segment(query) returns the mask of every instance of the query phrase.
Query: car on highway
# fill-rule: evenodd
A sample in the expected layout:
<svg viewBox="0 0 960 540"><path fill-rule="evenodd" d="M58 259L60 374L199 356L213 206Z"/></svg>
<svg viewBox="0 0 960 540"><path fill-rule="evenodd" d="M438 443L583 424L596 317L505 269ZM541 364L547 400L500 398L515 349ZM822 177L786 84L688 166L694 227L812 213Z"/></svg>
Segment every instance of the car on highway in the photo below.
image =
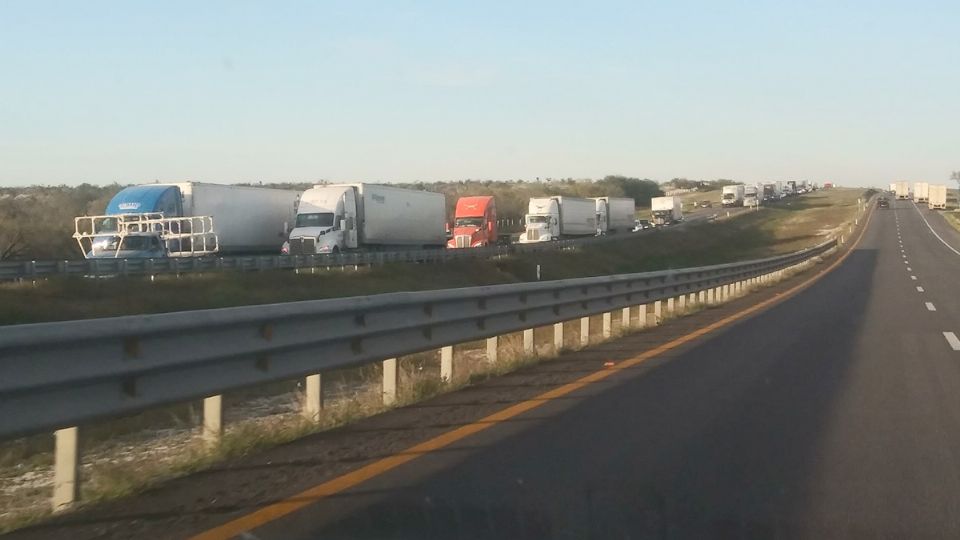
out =
<svg viewBox="0 0 960 540"><path fill-rule="evenodd" d="M712 202L708 200L704 200L699 202L699 207L704 208L712 208Z"/></svg>
<svg viewBox="0 0 960 540"><path fill-rule="evenodd" d="M877 208L889 208L889 200L885 197L879 197L877 201Z"/></svg>

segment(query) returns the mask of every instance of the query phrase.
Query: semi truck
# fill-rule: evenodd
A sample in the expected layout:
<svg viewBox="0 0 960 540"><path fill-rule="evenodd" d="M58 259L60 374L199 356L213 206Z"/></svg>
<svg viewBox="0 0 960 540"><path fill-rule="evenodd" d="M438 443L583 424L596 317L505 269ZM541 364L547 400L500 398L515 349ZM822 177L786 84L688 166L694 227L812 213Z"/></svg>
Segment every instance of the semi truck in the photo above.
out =
<svg viewBox="0 0 960 540"><path fill-rule="evenodd" d="M946 209L947 203L947 186L942 184L929 184L928 209Z"/></svg>
<svg viewBox="0 0 960 540"><path fill-rule="evenodd" d="M664 226L679 222L683 220L682 205L680 198L673 196L667 196L665 197L656 197L651 199L652 220L656 226ZM725 186L725 189L732 186Z"/></svg>
<svg viewBox="0 0 960 540"><path fill-rule="evenodd" d="M442 194L366 183L318 185L303 192L298 205L295 226L290 232L288 241L282 246L282 252L294 255L309 254L334 254L350 250L365 250L443 248L447 245L445 199Z"/></svg>
<svg viewBox="0 0 960 540"><path fill-rule="evenodd" d="M743 204L744 192L744 185L740 184L723 186L722 191L721 202L724 207L736 206L740 206Z"/></svg>
<svg viewBox="0 0 960 540"><path fill-rule="evenodd" d="M761 196L757 186L753 185L744 186L743 201L743 207L752 207L759 206L761 200Z"/></svg>
<svg viewBox="0 0 960 540"><path fill-rule="evenodd" d="M109 202L103 215L75 217L75 237L85 258L185 257L219 254L262 253L276 252L293 223L299 191L259 187L237 186L192 182L132 185L117 193Z"/></svg>
<svg viewBox="0 0 960 540"><path fill-rule="evenodd" d="M597 230L598 234L602 234L626 232L632 231L635 226L636 213L635 200L631 198L605 197L598 197L594 199L596 206L596 212Z"/></svg>
<svg viewBox="0 0 960 540"><path fill-rule="evenodd" d="M904 181L900 181L895 183L895 190L896 198L900 200L904 200L909 199L910 195L909 186L908 182Z"/></svg>
<svg viewBox="0 0 960 540"><path fill-rule="evenodd" d="M796 181L785 181L786 192L788 196L794 196L799 194Z"/></svg>
<svg viewBox="0 0 960 540"><path fill-rule="evenodd" d="M597 234L596 201L589 199L561 196L530 198L528 205L528 212L525 217L525 229L520 238L519 243L531 243L595 235Z"/></svg>
<svg viewBox="0 0 960 540"><path fill-rule="evenodd" d="M920 203L927 203L929 198L929 191L930 185L926 182L914 182L914 198L915 202Z"/></svg>
<svg viewBox="0 0 960 540"><path fill-rule="evenodd" d="M469 196L459 198L456 203L452 236L447 245L448 248L465 248L480 247L497 244L499 239L497 223L497 214L494 196Z"/></svg>
<svg viewBox="0 0 960 540"><path fill-rule="evenodd" d="M777 188L777 184L773 183L767 183L762 185L763 192L762 193L763 201L774 201L779 198L779 194Z"/></svg>

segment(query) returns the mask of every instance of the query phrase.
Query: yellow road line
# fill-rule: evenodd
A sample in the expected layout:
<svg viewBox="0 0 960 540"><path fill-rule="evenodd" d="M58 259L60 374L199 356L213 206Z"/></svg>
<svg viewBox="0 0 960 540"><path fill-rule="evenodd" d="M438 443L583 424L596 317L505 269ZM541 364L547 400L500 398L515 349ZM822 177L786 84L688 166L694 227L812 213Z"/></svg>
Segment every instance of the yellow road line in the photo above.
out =
<svg viewBox="0 0 960 540"><path fill-rule="evenodd" d="M556 388L413 446L407 449L315 486L284 500L267 506L192 537L192 540L225 540L267 524L327 497L349 489L424 455L446 447L454 443L584 387L607 378L616 371L635 366L649 359L660 355L794 295L840 265L860 242L874 213L870 212L858 237L849 250L829 266L805 281L780 294L617 364L613 367L594 372L575 381Z"/></svg>

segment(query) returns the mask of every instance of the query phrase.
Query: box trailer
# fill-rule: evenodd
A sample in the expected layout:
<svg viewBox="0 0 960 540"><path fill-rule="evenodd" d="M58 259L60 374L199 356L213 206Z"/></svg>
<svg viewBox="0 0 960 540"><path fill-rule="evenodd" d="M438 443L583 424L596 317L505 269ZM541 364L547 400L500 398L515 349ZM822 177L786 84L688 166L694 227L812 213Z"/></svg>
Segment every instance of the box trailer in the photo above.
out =
<svg viewBox="0 0 960 540"><path fill-rule="evenodd" d="M191 182L130 186L117 193L108 204L104 215L76 217L74 236L87 258L177 257L207 255L211 254L276 253L294 221L299 191L247 186L237 186Z"/></svg>
<svg viewBox="0 0 960 540"><path fill-rule="evenodd" d="M899 181L901 182L896 182L895 189L896 198L900 200L905 200L910 198L910 193L909 186L908 182L904 181Z"/></svg>
<svg viewBox="0 0 960 540"><path fill-rule="evenodd" d="M664 226L679 222L683 220L682 205L680 198L673 196L657 197L651 199L651 206L652 220L656 226Z"/></svg>
<svg viewBox="0 0 960 540"><path fill-rule="evenodd" d="M928 190L928 209L946 209L947 205L947 186L942 184L930 184Z"/></svg>
<svg viewBox="0 0 960 540"><path fill-rule="evenodd" d="M553 196L541 198L530 198L528 205L528 212L525 217L525 230L519 239L520 243L531 243L578 237L597 235L596 206L596 200L562 196Z"/></svg>
<svg viewBox="0 0 960 540"><path fill-rule="evenodd" d="M358 250L443 248L447 244L445 199L443 194L367 183L314 186L303 193L298 206L295 227L290 233L288 241L282 251L292 254L322 254Z"/></svg>
<svg viewBox="0 0 960 540"><path fill-rule="evenodd" d="M724 207L737 206L742 206L744 195L744 185L738 184L734 185L723 186L722 189L721 202Z"/></svg>
<svg viewBox="0 0 960 540"><path fill-rule="evenodd" d="M929 198L929 191L930 185L926 182L914 182L914 198L915 202L920 203L927 203Z"/></svg>
<svg viewBox="0 0 960 540"><path fill-rule="evenodd" d="M603 234L609 233L630 232L635 227L636 211L634 199L630 198L606 197L598 197L593 199L596 201L596 214L598 233Z"/></svg>

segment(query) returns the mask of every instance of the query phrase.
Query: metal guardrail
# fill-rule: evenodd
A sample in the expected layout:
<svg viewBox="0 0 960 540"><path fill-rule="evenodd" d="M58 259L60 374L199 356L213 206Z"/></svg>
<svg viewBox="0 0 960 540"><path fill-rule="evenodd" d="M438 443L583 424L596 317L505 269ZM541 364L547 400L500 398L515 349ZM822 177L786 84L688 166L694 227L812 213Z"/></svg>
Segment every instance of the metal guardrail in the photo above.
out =
<svg viewBox="0 0 960 540"><path fill-rule="evenodd" d="M360 297L160 314L0 327L0 440L47 431L215 394L246 386L290 379L509 333L705 290L768 274L800 263L836 247L836 239L787 255L745 262L675 270L553 281L416 292L392 293Z"/></svg>

